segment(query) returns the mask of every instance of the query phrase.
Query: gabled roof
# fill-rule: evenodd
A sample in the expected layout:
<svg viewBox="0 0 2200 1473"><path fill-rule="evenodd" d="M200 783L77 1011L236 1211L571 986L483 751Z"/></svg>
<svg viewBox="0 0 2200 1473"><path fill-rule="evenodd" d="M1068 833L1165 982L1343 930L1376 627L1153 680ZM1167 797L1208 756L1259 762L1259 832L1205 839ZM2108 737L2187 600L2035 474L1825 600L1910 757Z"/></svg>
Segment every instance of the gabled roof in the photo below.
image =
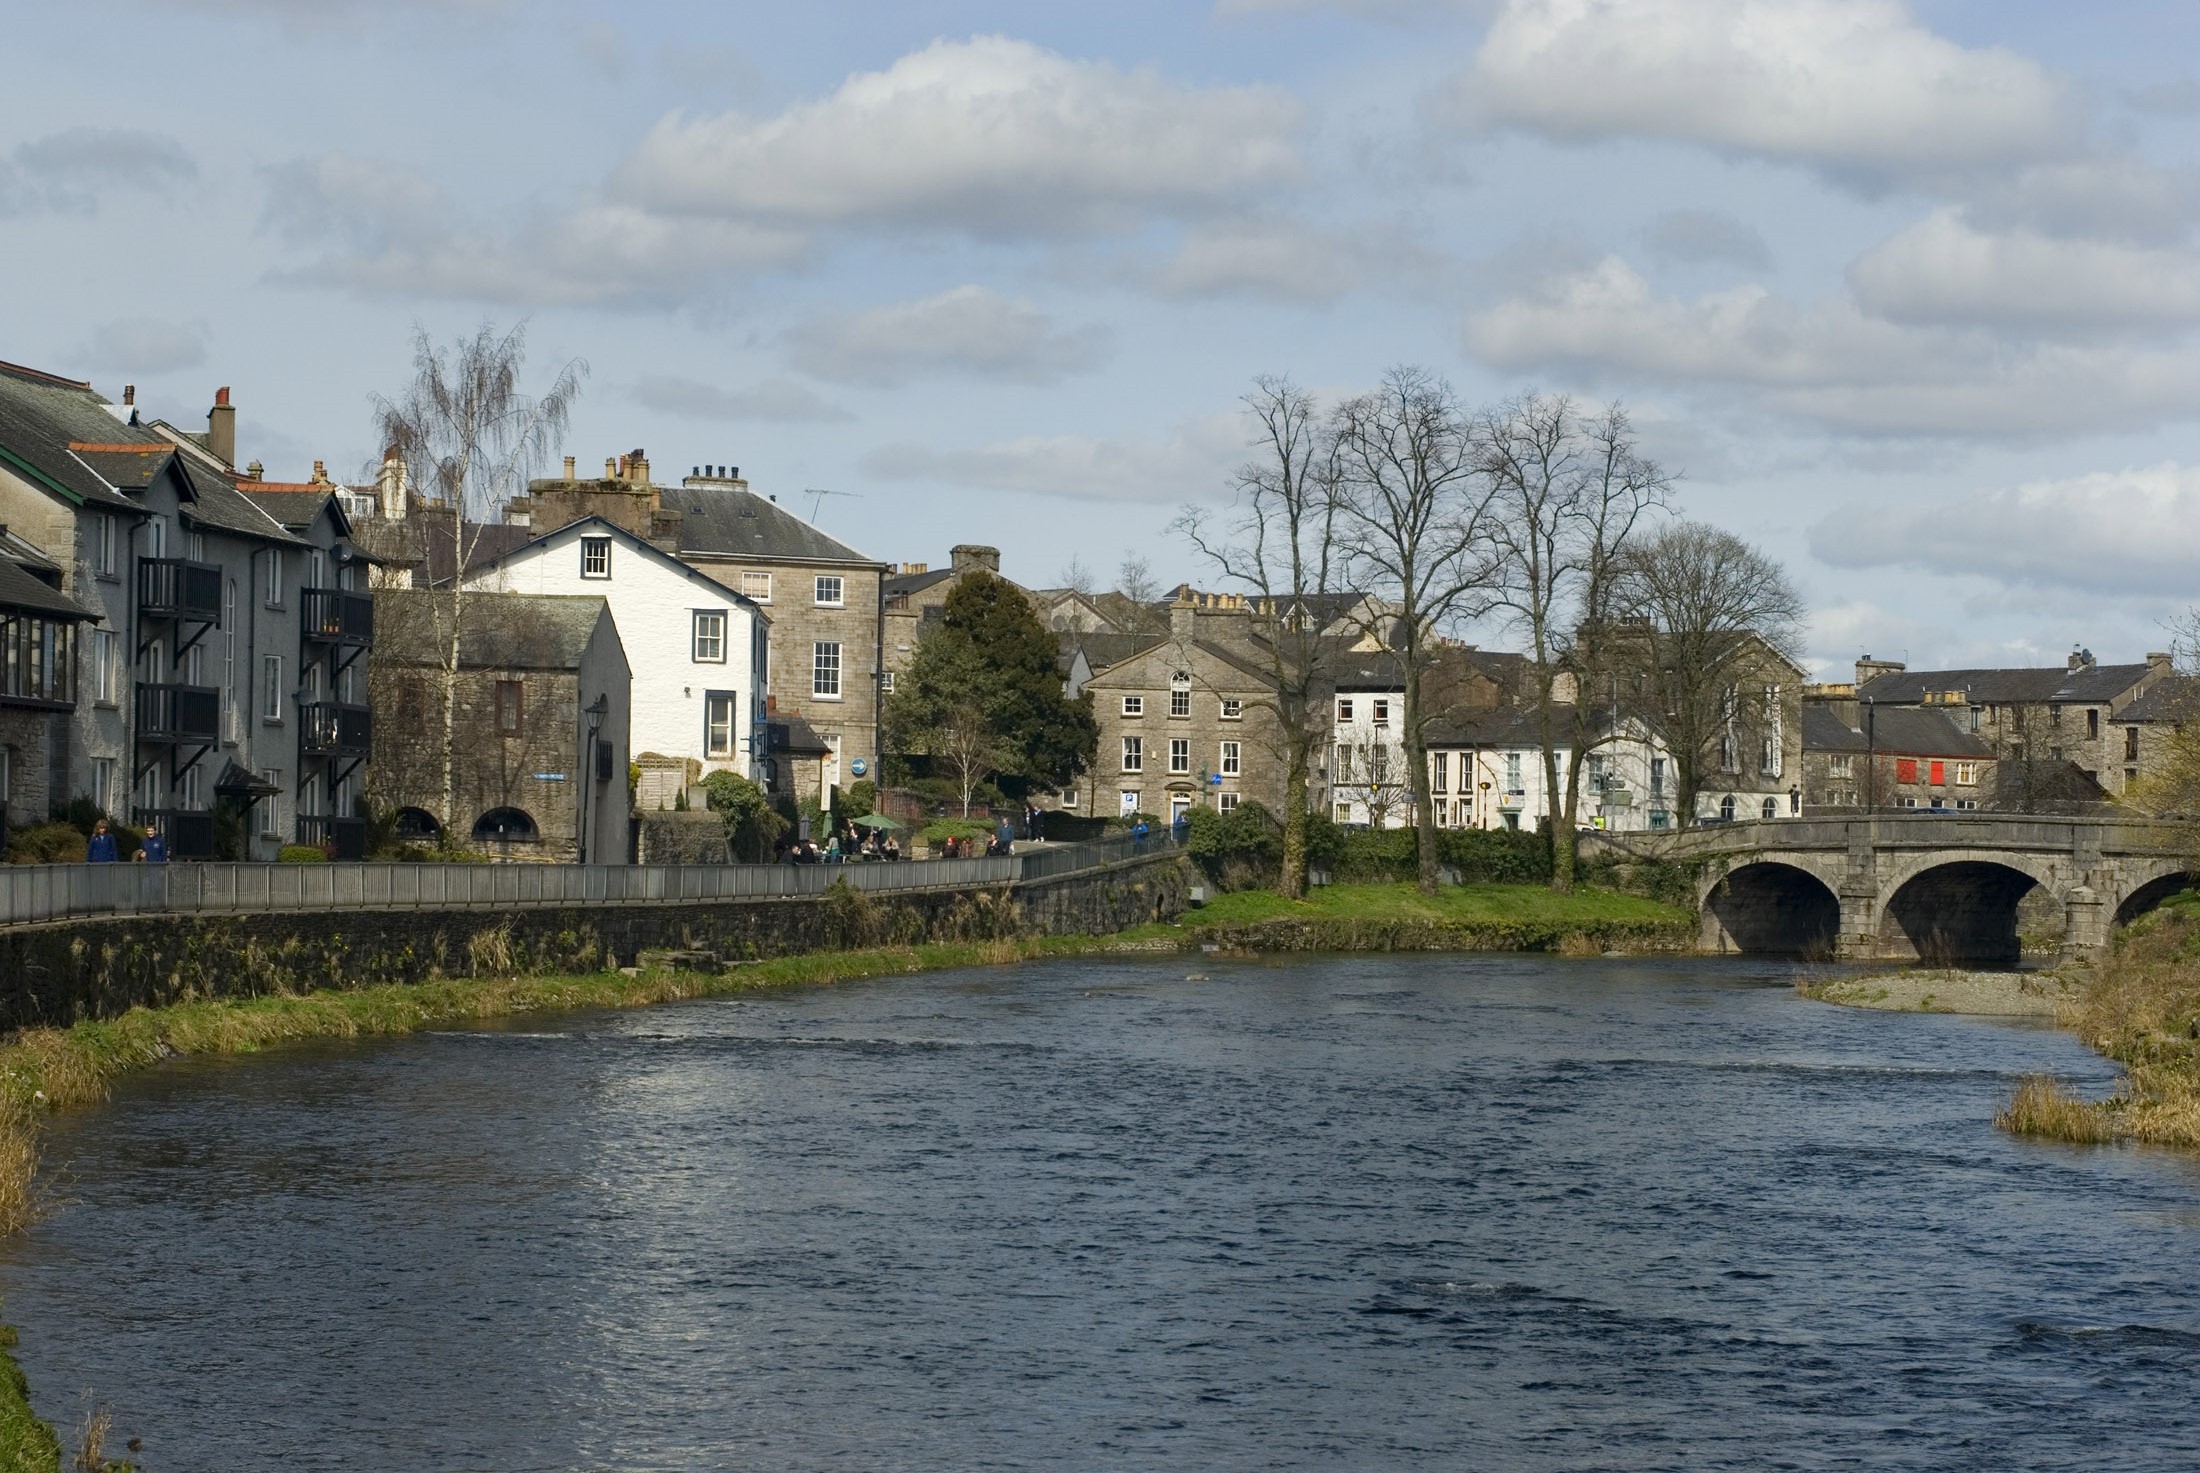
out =
<svg viewBox="0 0 2200 1473"><path fill-rule="evenodd" d="M1944 757L1967 760L1990 759L1994 755L1992 747L1980 738L1963 730L1941 710L1919 707L1876 705L1870 716L1869 730L1850 726L1837 711L1825 702L1805 701L1802 716L1802 736L1804 751L1828 751L1848 754L1876 752L1890 755Z"/></svg>
<svg viewBox="0 0 2200 1473"><path fill-rule="evenodd" d="M601 516L590 516L568 524L486 560L475 561L469 567L469 577L478 577L523 556L547 548L551 543L574 541L582 535L611 537L616 543L680 574L692 583L707 589L715 597L722 597L744 607L757 617L769 619L764 609L752 599L644 539L638 537Z"/></svg>
<svg viewBox="0 0 2200 1473"><path fill-rule="evenodd" d="M914 594L953 578L957 575L957 570L951 567L931 570L926 572L895 575L884 580L881 593L888 596Z"/></svg>
<svg viewBox="0 0 2200 1473"><path fill-rule="evenodd" d="M2122 709L2113 719L2119 723L2181 723L2200 717L2200 678L2170 674L2160 679L2138 698Z"/></svg>
<svg viewBox="0 0 2200 1473"><path fill-rule="evenodd" d="M72 442L93 445L148 445L172 454L166 441L146 428L124 424L108 411L108 402L84 383L12 364L0 363L0 462L71 501L139 511L139 504L111 489L108 478L89 461L68 449Z"/></svg>
<svg viewBox="0 0 2200 1473"><path fill-rule="evenodd" d="M1929 693L1962 692L1971 704L2108 702L2141 682L2152 667L2139 664L1938 670L1888 672L1860 685L1857 693L1878 703L1921 704Z"/></svg>
<svg viewBox="0 0 2200 1473"><path fill-rule="evenodd" d="M845 563L879 567L878 562L837 540L768 498L730 485L660 487L662 505L682 513L681 553L774 561Z"/></svg>
<svg viewBox="0 0 2200 1473"><path fill-rule="evenodd" d="M236 489L230 477L189 459L177 461L178 469L184 474L195 497L179 509L184 521L274 544L303 547L309 545Z"/></svg>
<svg viewBox="0 0 2200 1473"><path fill-rule="evenodd" d="M472 669L577 669L600 623L610 619L607 601L601 597L497 593L473 595L464 599L459 640L461 667ZM394 664L433 665L442 659L442 638L452 596L439 590L387 589L376 591L376 659Z"/></svg>
<svg viewBox="0 0 2200 1473"><path fill-rule="evenodd" d="M1156 661L1173 668L1178 664L1181 648L1172 637L1139 637L1144 639L1144 647L1102 667L1095 668L1091 683L1101 683L1113 677L1135 675L1140 667ZM1247 649L1233 649L1217 641L1195 638L1189 642L1191 647L1244 676L1249 687L1267 688L1272 682L1260 667L1258 653Z"/></svg>
<svg viewBox="0 0 2200 1473"><path fill-rule="evenodd" d="M1088 667L1095 673L1129 658L1162 642L1166 636L1152 633L1129 633L1062 631L1057 636L1065 670L1079 649L1083 650Z"/></svg>

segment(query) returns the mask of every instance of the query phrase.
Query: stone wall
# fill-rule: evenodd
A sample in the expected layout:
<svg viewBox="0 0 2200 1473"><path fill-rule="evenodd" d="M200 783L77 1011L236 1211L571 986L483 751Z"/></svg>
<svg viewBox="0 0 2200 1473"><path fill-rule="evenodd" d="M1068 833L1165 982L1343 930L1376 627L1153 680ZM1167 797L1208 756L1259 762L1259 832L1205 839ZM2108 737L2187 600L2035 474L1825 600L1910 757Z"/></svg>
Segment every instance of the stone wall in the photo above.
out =
<svg viewBox="0 0 2200 1473"><path fill-rule="evenodd" d="M74 922L0 932L0 1029L68 1023L182 1001L423 982L441 977L594 971L608 965L633 964L644 949L701 950L740 960L927 941L962 941L1037 934L1106 933L1181 914L1190 878L1184 862L1171 854L1026 885L870 894L841 890L823 896L709 903L466 911L364 911L236 916L168 916Z"/></svg>
<svg viewBox="0 0 2200 1473"><path fill-rule="evenodd" d="M0 790L0 801L5 803L9 824L20 826L46 822L50 803L57 797L65 800L68 795L53 792L57 733L65 737L67 715L42 711L0 707L0 748L7 753L5 788Z"/></svg>

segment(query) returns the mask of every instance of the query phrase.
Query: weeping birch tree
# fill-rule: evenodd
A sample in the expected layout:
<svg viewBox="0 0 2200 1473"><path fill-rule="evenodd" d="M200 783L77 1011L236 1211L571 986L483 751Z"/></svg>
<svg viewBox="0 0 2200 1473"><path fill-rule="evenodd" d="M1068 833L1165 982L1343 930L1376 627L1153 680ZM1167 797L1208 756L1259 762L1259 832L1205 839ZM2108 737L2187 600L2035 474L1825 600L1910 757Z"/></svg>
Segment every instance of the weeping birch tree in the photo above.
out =
<svg viewBox="0 0 2200 1473"><path fill-rule="evenodd" d="M1438 856L1426 740L1427 725L1443 713L1432 708L1427 687L1443 630L1486 613L1495 602L1499 562L1492 539L1495 490L1481 470L1468 418L1449 383L1420 367L1400 366L1387 371L1379 388L1338 406L1331 428L1340 542L1351 578L1390 603L1382 630L1398 659L1403 689L1400 735L1416 829L1419 886L1432 894L1438 883Z"/></svg>
<svg viewBox="0 0 2200 1473"><path fill-rule="evenodd" d="M1612 643L1620 561L1645 516L1664 505L1671 478L1637 451L1630 420L1617 402L1584 415L1567 396L1529 395L1479 415L1475 431L1480 464L1496 498L1491 532L1503 567L1499 601L1526 638L1546 792L1551 797L1552 889L1569 894L1575 879L1581 777L1590 751L1613 733L1598 720L1599 700L1616 681ZM1570 677L1573 701L1559 700L1563 677Z"/></svg>
<svg viewBox="0 0 2200 1473"><path fill-rule="evenodd" d="M456 699L467 607L473 598L497 596L467 591L462 582L484 529L547 460L565 430L587 364L571 359L539 394L522 390L526 324L501 332L486 322L471 335L439 348L423 329L415 329L413 381L399 398L374 397L376 425L382 441L403 465L405 476L432 509L431 519L420 522L422 580L437 586L433 613L441 688L440 789L446 835L456 822ZM441 523L447 519L449 567L440 569Z"/></svg>
<svg viewBox="0 0 2200 1473"><path fill-rule="evenodd" d="M1266 708L1274 724L1274 754L1285 772L1281 890L1295 899L1306 894L1309 793L1314 763L1328 736L1317 707L1325 672L1323 616L1339 568L1334 463L1314 398L1284 377L1262 376L1244 399L1253 427L1253 456L1235 473L1236 499L1230 512L1219 518L1199 509L1187 509L1175 525L1224 581L1248 591L1262 632L1258 644L1272 696L1251 705Z"/></svg>

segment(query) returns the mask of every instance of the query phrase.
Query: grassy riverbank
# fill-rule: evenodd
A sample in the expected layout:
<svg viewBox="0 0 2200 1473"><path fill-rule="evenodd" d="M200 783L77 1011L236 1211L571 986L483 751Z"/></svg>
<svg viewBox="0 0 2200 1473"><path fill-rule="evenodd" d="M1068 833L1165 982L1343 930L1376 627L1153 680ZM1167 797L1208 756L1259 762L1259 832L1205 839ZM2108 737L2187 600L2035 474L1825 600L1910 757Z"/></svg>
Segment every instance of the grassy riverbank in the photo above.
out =
<svg viewBox="0 0 2200 1473"><path fill-rule="evenodd" d="M1549 950L1589 953L1611 949L1682 950L1695 941L1695 920L1685 911L1638 897L1585 887L1563 897L1537 885L1450 885L1429 896L1405 884L1322 886L1300 902L1266 890L1224 894L1184 918L1183 927L1210 942L1238 949L1290 951L1423 950Z"/></svg>
<svg viewBox="0 0 2200 1473"><path fill-rule="evenodd" d="M2113 953L2097 964L2083 993L2064 1008L2061 1017L2088 1045L2125 1066L2126 1076L2115 1095L2097 1102L2074 1095L2049 1076L2027 1077L1996 1121L2016 1134L2083 1143L2126 1141L2200 1149L2200 898L2167 905L2138 921L2120 935Z"/></svg>

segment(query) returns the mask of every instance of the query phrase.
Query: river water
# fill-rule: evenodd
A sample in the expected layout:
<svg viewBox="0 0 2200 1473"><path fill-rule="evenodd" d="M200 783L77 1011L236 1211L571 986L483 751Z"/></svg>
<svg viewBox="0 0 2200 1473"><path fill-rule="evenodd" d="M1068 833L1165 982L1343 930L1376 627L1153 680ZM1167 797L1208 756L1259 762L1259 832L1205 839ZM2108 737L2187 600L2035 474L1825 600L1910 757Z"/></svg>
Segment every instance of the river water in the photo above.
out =
<svg viewBox="0 0 2200 1473"><path fill-rule="evenodd" d="M1988 1124L2015 1074L2045 1068L2103 1087L2111 1071L2063 1034L2001 1022L1854 1012L1799 1000L1771 966L1494 956L1318 959L1279 964L1107 959L950 973L165 1067L129 1079L110 1107L59 1122L47 1160L70 1200L0 1265L39 1409L73 1423L91 1391L154 1470L1186 1469L2134 1468L2186 1466L2200 1444L2200 1167L2169 1154L2027 1145Z"/></svg>

